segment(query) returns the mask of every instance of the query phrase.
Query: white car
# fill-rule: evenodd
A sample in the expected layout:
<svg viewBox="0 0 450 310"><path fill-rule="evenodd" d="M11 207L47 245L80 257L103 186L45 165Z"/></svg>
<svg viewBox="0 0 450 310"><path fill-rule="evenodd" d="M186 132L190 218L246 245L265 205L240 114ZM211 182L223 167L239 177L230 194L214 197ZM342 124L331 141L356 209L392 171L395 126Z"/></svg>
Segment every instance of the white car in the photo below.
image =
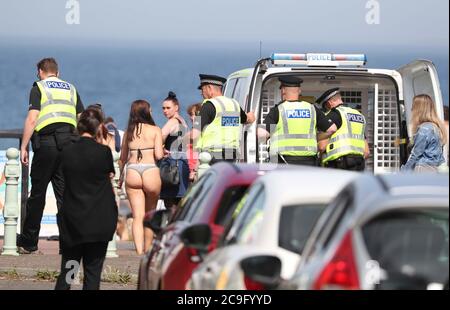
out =
<svg viewBox="0 0 450 310"><path fill-rule="evenodd" d="M270 109L281 101L278 77L283 76L295 76L303 79L301 99L312 103L325 91L332 88L339 87L345 104L360 111L365 117L367 122L366 133L371 155L366 162L366 170L377 174L384 173L397 172L408 157L407 141L412 138L411 126L410 122L413 96L424 93L430 95L434 100L439 117L443 120L443 103L439 80L435 66L431 61L417 60L396 70L385 68L366 68L367 58L365 54L279 54L275 53L271 57L258 61L254 68L240 70L228 76L224 95L236 99L246 112L253 111L258 121L245 127L241 137L241 161L250 163L265 162L268 158L268 144L257 139L257 126L263 122Z"/></svg>
<svg viewBox="0 0 450 310"><path fill-rule="evenodd" d="M283 278L288 279L293 275L300 260L300 254L311 231L325 206L330 202L345 185L359 174L352 172L309 167L302 167L293 169L272 171L260 179L249 189L242 207L234 222L223 237L222 246L206 256L202 264L196 269L187 285L187 289L213 290L218 289L259 289L253 283L244 277L239 262L246 257L258 255L275 255L282 261L283 265L281 272Z"/></svg>

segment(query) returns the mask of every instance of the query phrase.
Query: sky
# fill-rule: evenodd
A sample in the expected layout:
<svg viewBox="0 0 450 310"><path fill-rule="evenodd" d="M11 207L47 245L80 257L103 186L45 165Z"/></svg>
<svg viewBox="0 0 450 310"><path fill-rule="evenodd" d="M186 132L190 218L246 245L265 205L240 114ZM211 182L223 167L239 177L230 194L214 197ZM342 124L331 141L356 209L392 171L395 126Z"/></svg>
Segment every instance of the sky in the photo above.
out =
<svg viewBox="0 0 450 310"><path fill-rule="evenodd" d="M166 44L181 48L202 45L215 45L235 43L237 49L242 46L259 46L261 40L266 47L282 42L312 47L327 44L333 47L346 47L350 50L362 46L375 46L380 48L405 46L419 48L436 49L448 51L449 39L449 0L340 0L316 0L312 1L294 0L229 0L225 1L205 0L33 0L0 0L0 40L4 42L36 40L44 44L56 41L95 44L121 44L125 47L128 41L130 45ZM80 9L80 24L66 24L66 16L70 10L65 7L71 1L78 2ZM365 17L372 11L365 7L373 2L380 4L379 24L368 24Z"/></svg>

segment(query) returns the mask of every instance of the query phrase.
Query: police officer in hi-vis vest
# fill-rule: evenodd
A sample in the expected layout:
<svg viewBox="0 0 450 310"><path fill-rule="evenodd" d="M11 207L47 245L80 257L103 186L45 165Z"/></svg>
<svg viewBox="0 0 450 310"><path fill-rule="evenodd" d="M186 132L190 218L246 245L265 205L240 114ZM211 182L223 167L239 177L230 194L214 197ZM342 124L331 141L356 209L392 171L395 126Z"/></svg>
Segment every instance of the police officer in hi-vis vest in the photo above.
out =
<svg viewBox="0 0 450 310"><path fill-rule="evenodd" d="M54 58L44 58L37 65L37 73L39 81L35 82L30 92L29 109L25 122L21 146L21 160L24 165L29 165L27 147L31 139L34 154L31 169L31 192L27 202L26 215L22 232L18 237L17 244L21 253L30 253L37 250L40 226L46 199L46 193L49 182L51 182L57 203L58 210L61 207L64 187L64 180L58 162L59 155L63 149L77 138L75 131L78 116L84 109L80 97L73 85L58 78L58 65Z"/></svg>
<svg viewBox="0 0 450 310"><path fill-rule="evenodd" d="M284 163L298 165L318 166L318 148L317 144L319 138L323 139L328 137L336 131L336 126L326 117L322 111L311 104L307 102L299 100L301 92L301 87L302 79L293 77L280 77L279 79L282 99L283 101L273 107L267 115L264 121L265 126L258 128L258 134L259 138L264 140L270 138L270 158L271 162ZM320 135L317 131L321 131Z"/></svg>
<svg viewBox="0 0 450 310"><path fill-rule="evenodd" d="M326 115L335 123L338 129L330 138L319 142L319 148L322 154L322 165L326 167L357 171L363 171L365 168L365 161L369 156L370 152L367 141L365 138L365 132L366 122L364 116L357 110L351 108L344 105L341 95L338 88L333 88L325 92L322 96L317 99L317 103L321 105L327 111Z"/></svg>
<svg viewBox="0 0 450 310"><path fill-rule="evenodd" d="M223 96L222 89L226 79L219 76L200 74L200 85L198 88L201 92L204 99L198 115L194 121L194 127L192 134L194 141L197 140L196 149L200 152L208 152L213 156L212 164L222 161L226 161L235 162L239 157L238 150L239 150L241 130L241 124L249 124L255 122L255 115L251 112L245 113L236 100Z"/></svg>

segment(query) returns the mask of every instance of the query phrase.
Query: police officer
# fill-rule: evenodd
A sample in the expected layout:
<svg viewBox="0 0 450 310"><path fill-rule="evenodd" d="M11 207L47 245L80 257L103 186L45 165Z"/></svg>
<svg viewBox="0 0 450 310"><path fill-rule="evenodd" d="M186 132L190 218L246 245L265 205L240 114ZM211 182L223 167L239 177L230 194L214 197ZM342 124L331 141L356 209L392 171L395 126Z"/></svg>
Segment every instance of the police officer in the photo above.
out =
<svg viewBox="0 0 450 310"><path fill-rule="evenodd" d="M213 75L200 74L200 86L198 87L204 99L198 117L195 118L192 135L194 139L198 139L196 145L196 149L201 152L209 152L213 158L211 165L223 160L232 162L238 160L238 151L240 143L241 128L241 124L249 124L255 122L255 115L251 112L245 113L236 100L223 96L222 89L226 79L222 77Z"/></svg>
<svg viewBox="0 0 450 310"><path fill-rule="evenodd" d="M265 128L261 127L258 130L258 135L260 139L271 139L270 148L270 156L271 162L285 163L289 164L315 166L318 166L318 130L322 132L320 138L327 138L336 131L336 126L326 117L322 111L310 103L303 101L299 101L302 79L291 77L279 77L282 99L283 101L273 107L269 112L264 120Z"/></svg>
<svg viewBox="0 0 450 310"><path fill-rule="evenodd" d="M80 97L73 85L60 79L56 60L52 58L44 58L37 64L38 76L39 81L35 82L30 92L29 109L25 122L21 146L21 160L24 165L28 165L29 161L27 147L31 138L34 155L31 167L31 191L26 208L26 215L22 232L17 241L21 253L30 253L39 249L37 247L41 221L45 204L46 193L49 182L51 182L59 210L61 206L64 187L64 180L58 164L58 157L62 150L76 139L75 130L78 116L84 109Z"/></svg>
<svg viewBox="0 0 450 310"><path fill-rule="evenodd" d="M361 171L365 169L365 160L369 155L369 149L367 141L365 138L365 132L366 122L364 117L359 111L346 106L344 104L338 88L328 89L322 96L317 99L317 103L323 106L324 109L328 111L326 114L336 125L338 129L329 140L324 140L319 143L319 148L322 153L322 162L323 166L328 167L348 170Z"/></svg>

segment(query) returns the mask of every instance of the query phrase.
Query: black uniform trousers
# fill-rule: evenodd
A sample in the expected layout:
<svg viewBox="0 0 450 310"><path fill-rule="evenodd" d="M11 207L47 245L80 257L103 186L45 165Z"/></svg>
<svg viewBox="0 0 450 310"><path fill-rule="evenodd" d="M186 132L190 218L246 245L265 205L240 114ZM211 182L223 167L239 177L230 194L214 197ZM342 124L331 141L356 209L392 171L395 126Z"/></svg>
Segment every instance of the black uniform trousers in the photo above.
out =
<svg viewBox="0 0 450 310"><path fill-rule="evenodd" d="M92 243L85 243L68 248L64 248L62 252L61 267L61 272L56 283L55 290L69 290L74 279L77 274L80 263L82 260L83 268L83 290L99 290L100 288L101 275L107 250L108 242L94 242Z"/></svg>
<svg viewBox="0 0 450 310"><path fill-rule="evenodd" d="M218 163L223 162L235 163L238 159L238 153L236 149L225 149L227 150L222 150L222 152L210 152L211 156L212 154L212 159L210 163L211 166Z"/></svg>
<svg viewBox="0 0 450 310"><path fill-rule="evenodd" d="M39 147L33 146L34 154L31 167L31 192L26 204L26 214L22 231L18 242L18 246L29 247L35 247L38 243L40 227L46 200L46 194L48 185L51 181L55 196L58 210L62 205L64 186L64 178L59 163L59 157L64 147L72 142L73 134L69 133L56 133L55 135L43 136L38 138L34 136L34 139L39 139ZM56 136L58 134L58 143Z"/></svg>
<svg viewBox="0 0 450 310"><path fill-rule="evenodd" d="M365 169L365 160L363 156L355 155L346 155L335 160L328 162L327 161L326 167L338 169L340 169L352 171L364 171Z"/></svg>
<svg viewBox="0 0 450 310"><path fill-rule="evenodd" d="M317 166L318 164L318 160L316 156L285 156L281 157L279 154L277 158L279 164L297 165L312 166Z"/></svg>

